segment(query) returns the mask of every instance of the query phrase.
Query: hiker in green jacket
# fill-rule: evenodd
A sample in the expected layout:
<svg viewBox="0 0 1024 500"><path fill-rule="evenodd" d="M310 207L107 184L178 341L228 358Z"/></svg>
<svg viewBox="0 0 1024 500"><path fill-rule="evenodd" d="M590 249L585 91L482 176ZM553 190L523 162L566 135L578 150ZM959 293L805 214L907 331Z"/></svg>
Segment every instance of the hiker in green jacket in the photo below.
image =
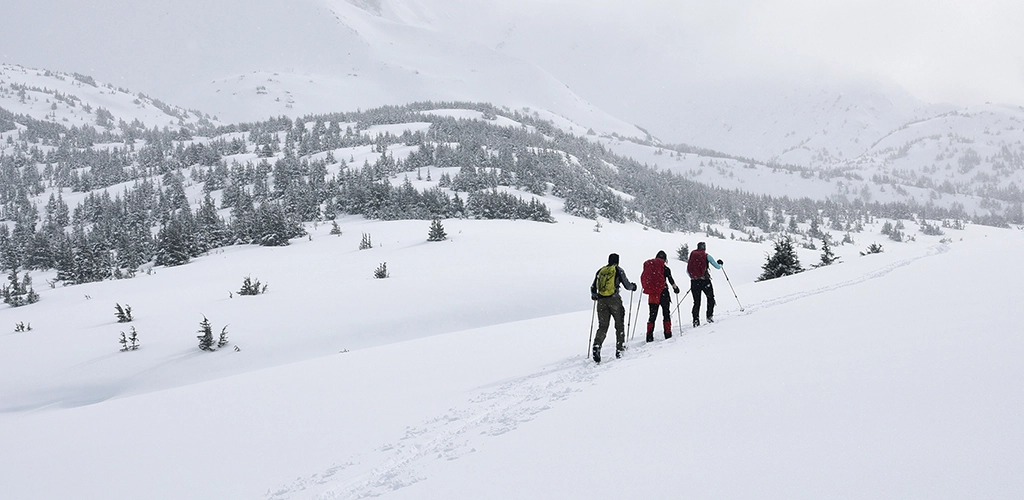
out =
<svg viewBox="0 0 1024 500"><path fill-rule="evenodd" d="M624 308L619 292L620 285L625 289L633 291L637 290L637 285L629 281L624 271L618 266L619 260L619 254L613 253L608 256L608 265L598 269L591 287L591 295L593 300L597 301L596 308L599 324L593 346L593 360L599 364L601 360L601 348L609 326L610 317L614 317L616 333L616 358L620 358L625 346Z"/></svg>

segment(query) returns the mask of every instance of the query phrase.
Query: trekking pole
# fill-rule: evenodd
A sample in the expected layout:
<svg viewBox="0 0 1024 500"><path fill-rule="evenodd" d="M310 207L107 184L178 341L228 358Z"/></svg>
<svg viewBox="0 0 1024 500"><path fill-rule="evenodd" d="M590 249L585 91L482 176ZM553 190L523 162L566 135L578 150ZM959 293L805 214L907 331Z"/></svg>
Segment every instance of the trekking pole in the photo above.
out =
<svg viewBox="0 0 1024 500"><path fill-rule="evenodd" d="M634 292L632 289L631 291L629 303L629 310L626 328L627 328L627 332L628 331L632 322L633 302Z"/></svg>
<svg viewBox="0 0 1024 500"><path fill-rule="evenodd" d="M677 328L681 331L682 328L681 315L680 307L681 301L677 292L676 291L677 304L676 308L677 314L677 318L678 320L677 325L679 325ZM686 295L684 294L684 299Z"/></svg>
<svg viewBox="0 0 1024 500"><path fill-rule="evenodd" d="M628 340L633 341L633 336L637 330L637 324L640 323L640 303L643 298L642 292L640 295L640 299L637 299L637 323L634 323L632 328L629 332ZM633 303L630 301L630 308L633 308Z"/></svg>
<svg viewBox="0 0 1024 500"><path fill-rule="evenodd" d="M586 357L589 358L591 354L591 344L593 336L594 319L596 315L596 309L597 301L595 300L592 302L594 303L592 315L592 319L588 341L588 345L586 353Z"/></svg>
<svg viewBox="0 0 1024 500"><path fill-rule="evenodd" d="M681 310L680 312L681 306L681 300L677 300L676 310L680 316L679 317L681 322ZM689 295L690 291L689 288L684 294L682 298L683 300Z"/></svg>
<svg viewBox="0 0 1024 500"><path fill-rule="evenodd" d="M741 312L745 311L737 296L735 290L731 284L731 282L723 266L721 270L722 270L733 293L735 298L736 298L738 304Z"/></svg>

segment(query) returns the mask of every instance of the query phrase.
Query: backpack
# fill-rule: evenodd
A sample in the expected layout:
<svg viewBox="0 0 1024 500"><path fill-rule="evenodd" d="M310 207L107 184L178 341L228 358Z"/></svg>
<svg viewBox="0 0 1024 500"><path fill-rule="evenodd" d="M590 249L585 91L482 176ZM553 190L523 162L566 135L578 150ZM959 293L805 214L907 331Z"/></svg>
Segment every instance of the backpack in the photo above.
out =
<svg viewBox="0 0 1024 500"><path fill-rule="evenodd" d="M688 261L687 270L691 279L701 279L705 277L708 265L706 252L702 250L698 249L691 252Z"/></svg>
<svg viewBox="0 0 1024 500"><path fill-rule="evenodd" d="M665 287L665 277L664 272L665 262L659 258L654 258L644 262L643 269L640 280L643 289L643 293L654 296L660 296L661 292Z"/></svg>
<svg viewBox="0 0 1024 500"><path fill-rule="evenodd" d="M610 265L600 268L597 274L597 280L596 289L598 294L603 297L609 297L615 294L616 288L617 265Z"/></svg>

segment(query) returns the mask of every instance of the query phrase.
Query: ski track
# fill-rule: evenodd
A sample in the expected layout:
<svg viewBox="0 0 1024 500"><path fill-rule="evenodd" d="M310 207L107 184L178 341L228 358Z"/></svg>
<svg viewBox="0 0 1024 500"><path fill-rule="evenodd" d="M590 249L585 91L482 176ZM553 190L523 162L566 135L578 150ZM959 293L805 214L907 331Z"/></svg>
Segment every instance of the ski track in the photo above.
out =
<svg viewBox="0 0 1024 500"><path fill-rule="evenodd" d="M291 484L267 491L267 500L291 500L299 498L314 498L318 500L347 500L381 496L388 492L409 486L426 479L423 469L430 460L453 461L476 451L474 444L483 438L505 434L532 420L558 402L569 398L582 391L606 370L615 368L615 362L594 365L589 358L572 357L564 359L545 370L498 384L493 388L480 389L463 406L451 408L444 414L407 428L403 436L370 452L356 455L319 473L295 479ZM895 262L855 279L763 301L726 315L748 315L762 310L880 278L915 261L948 252L948 245L931 246L924 255ZM662 342L648 343L631 339L624 360L651 356L663 346ZM664 345L677 343L687 332L681 328L679 334ZM358 471L363 464L377 464L369 470Z"/></svg>

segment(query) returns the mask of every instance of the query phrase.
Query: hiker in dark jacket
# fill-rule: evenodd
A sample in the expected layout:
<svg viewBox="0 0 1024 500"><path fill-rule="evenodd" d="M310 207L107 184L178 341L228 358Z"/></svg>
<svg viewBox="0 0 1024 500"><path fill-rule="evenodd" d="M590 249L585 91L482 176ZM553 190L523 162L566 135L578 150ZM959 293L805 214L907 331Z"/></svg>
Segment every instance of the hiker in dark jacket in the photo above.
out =
<svg viewBox="0 0 1024 500"><path fill-rule="evenodd" d="M620 285L625 289L633 291L637 290L637 285L629 281L624 271L618 266L619 258L618 254L613 253L608 256L608 265L598 270L591 287L592 300L597 301L596 308L599 325L594 341L592 352L594 361L600 363L601 359L601 348L608 329L610 319L614 316L616 333L616 358L620 357L625 348L625 338L624 309L619 292Z"/></svg>
<svg viewBox="0 0 1024 500"><path fill-rule="evenodd" d="M676 294L679 294L679 288L676 284L672 276L670 268L665 264L667 261L667 254L663 251L659 251L655 258L661 260L661 266L663 269L662 276L654 277L652 283L657 281L657 286L661 289L660 293L650 293L646 288L649 282L644 279L640 280L644 283L645 289L645 293L649 293L649 320L647 325L646 338L646 342L653 342L654 338L654 329L659 307L662 311L664 334L664 338L668 339L672 337L670 307L671 300L669 289L665 284L666 279ZM645 262L645 271L647 266Z"/></svg>
<svg viewBox="0 0 1024 500"><path fill-rule="evenodd" d="M712 324L715 303L713 287L712 286L709 265L721 270L723 261L714 259L711 255L706 253L706 242L699 242L697 248L689 254L687 272L691 280L691 292L693 296L694 304L692 310L693 326L696 327L700 325L699 316L702 291L707 297L706 321Z"/></svg>

